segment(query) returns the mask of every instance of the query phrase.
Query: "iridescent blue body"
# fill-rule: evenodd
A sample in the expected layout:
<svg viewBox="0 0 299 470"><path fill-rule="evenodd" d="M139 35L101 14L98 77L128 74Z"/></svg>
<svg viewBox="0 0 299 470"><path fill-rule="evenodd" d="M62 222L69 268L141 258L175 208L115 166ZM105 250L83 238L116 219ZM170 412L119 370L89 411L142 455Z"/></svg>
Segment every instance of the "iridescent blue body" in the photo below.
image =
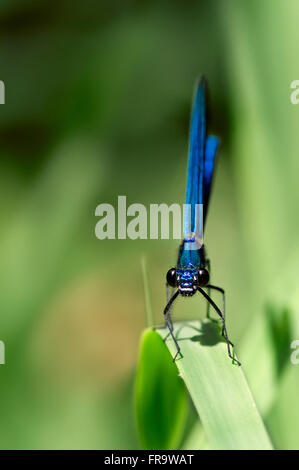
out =
<svg viewBox="0 0 299 470"><path fill-rule="evenodd" d="M197 83L192 112L190 129L188 167L185 205L191 209L185 212L184 217L184 238L180 246L177 264L178 284L181 295L191 295L196 292L195 286L198 280L198 270L206 269L207 265L203 241L203 235L209 200L216 154L219 144L219 139L214 136L207 136L206 129L206 84L203 78Z"/></svg>
<svg viewBox="0 0 299 470"><path fill-rule="evenodd" d="M199 269L206 269L206 262L204 250L204 245L198 250L188 250L184 248L186 242L184 240L180 246L180 251L177 265L176 270L178 287L181 295L186 296L191 296L196 292L196 288L198 284L198 273ZM187 243L190 243L189 239Z"/></svg>
<svg viewBox="0 0 299 470"><path fill-rule="evenodd" d="M177 351L174 360L180 352L180 348L174 332L171 316L171 306L179 294L185 297L194 295L198 291L208 302L208 318L210 304L222 320L222 334L226 341L229 357L240 366L239 360L235 359L231 351L232 344L228 337L225 321L225 294L222 288L209 283L209 263L206 257L203 241L204 228L207 215L216 155L219 144L219 138L207 134L206 115L206 81L202 78L197 85L193 104L190 129L188 166L185 209L184 214L184 237L180 245L176 268L171 268L166 275L168 299L167 304L164 310L165 323L176 346ZM223 306L222 312L210 296L210 290L222 293ZM173 295L169 297L169 287L178 288Z"/></svg>

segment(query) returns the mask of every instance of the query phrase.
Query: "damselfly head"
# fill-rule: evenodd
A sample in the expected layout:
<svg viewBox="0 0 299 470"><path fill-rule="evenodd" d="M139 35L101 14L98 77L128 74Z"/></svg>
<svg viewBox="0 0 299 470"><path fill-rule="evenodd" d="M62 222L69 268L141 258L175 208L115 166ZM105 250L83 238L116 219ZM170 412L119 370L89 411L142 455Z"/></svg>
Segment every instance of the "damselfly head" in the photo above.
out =
<svg viewBox="0 0 299 470"><path fill-rule="evenodd" d="M208 271L204 268L197 269L191 268L180 268L176 269L172 267L167 273L166 279L168 284L172 287L178 287L181 295L184 296L193 296L197 290L197 287L203 287L207 285L209 281L209 275Z"/></svg>
<svg viewBox="0 0 299 470"><path fill-rule="evenodd" d="M203 287L207 285L209 281L209 272L204 268L197 269L191 268L180 268L176 269L172 267L167 273L166 278L168 286L169 285L172 287L178 287L181 295L186 296L190 296L194 295L197 290L197 287Z"/></svg>

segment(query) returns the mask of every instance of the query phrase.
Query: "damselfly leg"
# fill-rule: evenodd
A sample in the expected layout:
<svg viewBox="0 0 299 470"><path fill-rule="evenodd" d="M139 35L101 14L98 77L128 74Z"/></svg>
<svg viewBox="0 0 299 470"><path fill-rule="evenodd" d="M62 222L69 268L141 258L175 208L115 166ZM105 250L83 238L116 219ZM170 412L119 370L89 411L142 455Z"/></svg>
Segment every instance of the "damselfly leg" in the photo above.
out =
<svg viewBox="0 0 299 470"><path fill-rule="evenodd" d="M176 353L173 359L174 363L176 359L179 354L181 354L180 349L180 348L176 339L173 332L173 325L170 313L170 311L172 304L179 294L179 290L177 290L174 294L168 301L163 313L164 313L165 325L168 329L174 343L176 347ZM169 297L169 290L168 288L168 294L167 294ZM165 339L167 339L168 335L167 335Z"/></svg>
<svg viewBox="0 0 299 470"><path fill-rule="evenodd" d="M227 345L228 352L228 356L238 365L240 366L241 364L234 356L231 351L231 347L233 347L233 345L229 339L228 337L225 320L225 312L224 315L216 304L206 292L200 287L196 289L204 296L214 309L216 312L220 317L222 321L222 335L226 341ZM210 286L210 288L214 288L217 286ZM217 288L217 290L220 290L222 288Z"/></svg>
<svg viewBox="0 0 299 470"><path fill-rule="evenodd" d="M173 290L173 289L166 281L166 299L167 305L171 297ZM171 316L171 309L170 307L167 313L167 318L173 330L173 326ZM170 332L168 332L168 333L164 339L165 342L170 334Z"/></svg>
<svg viewBox="0 0 299 470"><path fill-rule="evenodd" d="M210 261L209 259L206 259L206 266L210 276L211 276L211 272ZM210 318L210 304L211 303L207 302L207 307L206 316L209 320ZM210 295L210 286L207 286L207 290L209 297Z"/></svg>
<svg viewBox="0 0 299 470"><path fill-rule="evenodd" d="M205 287L208 288L208 294L210 297L210 292L211 290L215 290L221 293L222 295L222 315L224 319L224 323L225 321L225 313L226 309L225 302L225 292L223 288L209 284ZM222 335L224 338L224 332L222 327ZM233 343L230 342L231 346L234 347ZM208 304L209 305L210 305L209 301Z"/></svg>

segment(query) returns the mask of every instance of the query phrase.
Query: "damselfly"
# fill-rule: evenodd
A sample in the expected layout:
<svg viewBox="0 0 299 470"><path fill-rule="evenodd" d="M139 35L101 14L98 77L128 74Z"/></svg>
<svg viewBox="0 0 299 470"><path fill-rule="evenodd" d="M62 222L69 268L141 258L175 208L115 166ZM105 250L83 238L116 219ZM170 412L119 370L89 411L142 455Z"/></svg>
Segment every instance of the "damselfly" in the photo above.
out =
<svg viewBox="0 0 299 470"><path fill-rule="evenodd" d="M184 215L184 237L180 245L177 264L176 268L171 268L167 273L166 279L167 295L167 304L164 310L165 323L174 342L177 350L174 361L180 352L180 347L174 334L171 316L171 306L180 293L184 297L192 296L197 292L203 295L208 302L208 317L210 304L222 320L222 335L227 343L228 355L236 364L240 365L239 361L233 357L232 350L233 346L228 337L225 320L225 293L222 288L209 283L210 263L206 256L203 240L203 235L209 202L211 186L215 163L215 158L219 145L219 137L207 135L206 122L206 80L202 77L197 84L193 105L190 129L188 166L185 210ZM213 290L222 293L223 306L221 311L209 295ZM178 289L170 298L170 287Z"/></svg>

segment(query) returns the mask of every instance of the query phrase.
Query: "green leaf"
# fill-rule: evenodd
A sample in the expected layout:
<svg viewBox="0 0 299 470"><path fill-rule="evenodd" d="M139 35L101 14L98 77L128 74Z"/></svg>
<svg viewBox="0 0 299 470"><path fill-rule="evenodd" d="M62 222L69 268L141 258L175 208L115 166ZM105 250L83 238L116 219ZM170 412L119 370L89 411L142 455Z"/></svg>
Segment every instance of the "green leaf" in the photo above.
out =
<svg viewBox="0 0 299 470"><path fill-rule="evenodd" d="M151 298L149 282L147 265L146 258L143 256L141 259L141 266L143 283L144 291L144 297L145 309L146 313L147 325L148 327L152 327L154 324L154 316Z"/></svg>
<svg viewBox="0 0 299 470"><path fill-rule="evenodd" d="M184 380L201 420L204 431L209 444L214 449L271 449L272 445L256 406L241 367L234 365L227 355L227 348L219 334L219 326L214 322L207 320L200 322L176 323L174 333L179 343L183 357L175 362L181 375ZM176 350L172 340L169 336L166 343L174 357ZM159 333L164 338L167 334L167 329L160 329Z"/></svg>
<svg viewBox="0 0 299 470"><path fill-rule="evenodd" d="M143 449L175 449L179 446L185 426L187 407L187 394L183 380L179 377L177 367L173 362L171 356L159 334L153 330L145 330L141 339L139 363L136 382L136 409L137 423L140 441Z"/></svg>
<svg viewBox="0 0 299 470"><path fill-rule="evenodd" d="M211 449L208 442L207 441L204 431L200 422L198 420L189 433L189 434L183 444L183 450L211 450Z"/></svg>
<svg viewBox="0 0 299 470"><path fill-rule="evenodd" d="M289 362L290 344L295 331L294 316L292 309L290 307L286 307L275 301L272 294L271 304L269 301L264 311L260 311L261 315L257 316L249 327L245 338L240 346L242 360L246 368L246 374L248 382L262 416L266 417L277 397L278 387L286 371Z"/></svg>

